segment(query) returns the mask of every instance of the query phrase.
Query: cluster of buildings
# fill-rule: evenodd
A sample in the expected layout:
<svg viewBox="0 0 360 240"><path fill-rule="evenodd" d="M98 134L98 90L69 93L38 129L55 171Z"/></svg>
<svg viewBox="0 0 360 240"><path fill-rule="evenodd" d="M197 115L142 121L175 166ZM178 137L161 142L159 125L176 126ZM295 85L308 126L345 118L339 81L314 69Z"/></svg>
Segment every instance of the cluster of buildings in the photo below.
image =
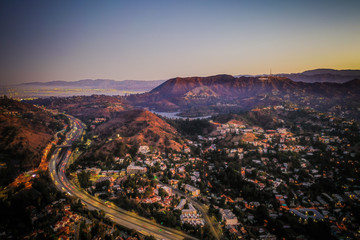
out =
<svg viewBox="0 0 360 240"><path fill-rule="evenodd" d="M187 203L187 200L182 198L179 204L174 210L181 210L181 212L180 219L182 224L186 223L195 226L203 226L205 223L204 219L202 217L195 208L191 202L189 203L187 208L184 208Z"/></svg>
<svg viewBox="0 0 360 240"><path fill-rule="evenodd" d="M50 228L52 232L52 235L58 236L60 238L69 239L69 236L75 236L78 232L78 226L81 221L83 221L87 224L92 224L93 222L87 218L76 213L71 210L70 205L66 200L62 198L47 205L41 211L37 211L35 207L29 206L27 210L30 212L30 216L32 224L39 224L44 221L48 221L49 218L52 219L52 216L56 215L57 216L62 216L57 220L51 222ZM34 232L32 235L38 234L38 232Z"/></svg>
<svg viewBox="0 0 360 240"><path fill-rule="evenodd" d="M220 217L219 221L228 234L241 238L254 234L260 239L274 239L273 229L269 229L266 222L259 222L256 210L264 206L271 220L280 222L281 227L297 237L302 234L296 235L296 228L282 220L287 217L297 218L299 224L306 224L311 221L315 222L324 221L331 227L333 236L346 235L350 229L358 229L359 225L349 206L358 206L360 201L360 186L355 183L359 180L359 164L356 160L357 154L353 149L352 135L357 134L350 131L354 122L340 119L328 114L318 113L309 109L301 109L301 114L306 114L306 118L299 118L291 121L287 120L288 114L297 114L298 108L277 106L272 108L257 109L253 111L276 111L277 116L276 123L278 127L271 129L265 129L258 126L251 126L240 121L230 121L225 124L211 123L217 126L215 132L206 136L198 136L197 140L187 141L188 145L195 148L201 147L202 153L201 157L193 155L189 149L184 152L167 154L161 153L154 154L148 146L140 146L138 154L126 168L117 172L95 171L99 174L115 176L114 186L118 186L124 178L134 175L146 175L150 172L154 179L165 181L165 184L159 183L155 186L151 195L138 201L145 203L157 203L169 210L181 210L180 221L195 226L204 225L204 219L192 203L182 198L178 206L172 206L171 202L175 198L174 189L179 188L190 197L201 199L206 204L211 204L219 211ZM255 187L253 195L267 194L268 198L251 199L246 195L223 183L219 177L225 173L230 167L241 176L242 184L248 184ZM219 152L225 153L219 161L207 157ZM167 193L166 197L159 196L159 188ZM333 186L321 186L325 182L331 182ZM354 230L349 236L359 236ZM140 189L136 190L143 194L147 189ZM344 173L345 168L351 175ZM215 187L221 185L221 191Z"/></svg>
<svg viewBox="0 0 360 240"><path fill-rule="evenodd" d="M91 120L90 123L91 124L90 127L91 129L95 129L97 125L98 125L108 120L104 117L97 117L95 118L93 119L95 120Z"/></svg>
<svg viewBox="0 0 360 240"><path fill-rule="evenodd" d="M295 217L303 224L307 224L310 220L314 222L325 221L331 227L333 235L337 237L344 236L360 236L356 231L349 231L349 228L359 229L359 225L348 207L359 205L359 192L360 186L355 184L354 177L359 171L359 164L354 162L358 153L348 150L355 144L350 139L358 136L359 132L349 133L349 129L354 125L354 121L348 121L337 118L329 114L319 113L309 110L307 120L295 120L294 132L284 127L271 130L251 129L244 125L225 124L218 128L218 138L223 139L229 134L245 135L245 132L252 132L256 138L250 141L242 141L233 145L247 145L245 150L239 147L226 150L229 157L238 157L242 163L241 174L244 180L255 184L259 190L274 194L278 208L274 208L273 204L265 201L260 204L267 206L270 217L276 219L282 219L283 214L289 214ZM334 188L329 192L312 192L313 186L318 186L323 182L332 182ZM353 168L352 178L347 177L340 169L349 168ZM244 210L247 220L252 219L252 212ZM283 109L282 111L296 112L298 109ZM243 203L247 209L253 209L244 200ZM291 231L291 225L284 225L287 231ZM228 167L228 163L224 163L224 168ZM284 121L278 118L279 122ZM216 150L220 150L219 145Z"/></svg>

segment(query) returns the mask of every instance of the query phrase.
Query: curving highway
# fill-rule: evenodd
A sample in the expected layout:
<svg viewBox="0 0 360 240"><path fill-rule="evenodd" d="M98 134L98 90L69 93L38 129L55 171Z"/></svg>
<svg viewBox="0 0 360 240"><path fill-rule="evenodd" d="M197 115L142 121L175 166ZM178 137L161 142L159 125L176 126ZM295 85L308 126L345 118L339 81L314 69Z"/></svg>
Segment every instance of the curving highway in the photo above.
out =
<svg viewBox="0 0 360 240"><path fill-rule="evenodd" d="M151 235L158 239L197 239L195 238L175 229L165 227L145 218L139 216L133 213L124 210L111 203L106 203L102 200L94 197L81 189L70 183L66 176L66 168L71 152L71 145L82 136L84 125L77 119L71 116L67 115L69 117L71 124L71 130L67 133L65 141L56 149L49 162L49 170L52 180L58 189L72 196L78 197L86 207L92 210L94 209L103 211L107 217L108 217L113 221L121 225L130 229L134 229L145 235Z"/></svg>

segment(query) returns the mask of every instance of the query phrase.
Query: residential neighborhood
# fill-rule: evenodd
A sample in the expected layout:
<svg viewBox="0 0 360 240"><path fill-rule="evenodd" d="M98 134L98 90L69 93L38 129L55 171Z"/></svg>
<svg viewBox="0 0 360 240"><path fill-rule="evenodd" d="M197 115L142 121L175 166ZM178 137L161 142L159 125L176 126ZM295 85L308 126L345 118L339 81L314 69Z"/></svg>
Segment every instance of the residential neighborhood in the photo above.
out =
<svg viewBox="0 0 360 240"><path fill-rule="evenodd" d="M141 215L154 217L158 222L190 231L196 231L207 224L213 224L219 232L229 237L270 239L280 235L287 238L308 239L305 234L301 234L298 229L302 228L306 229L316 225L322 226L322 231L332 237L341 238L346 236L354 238L359 237L359 224L355 213L359 206L360 186L355 184L359 179L359 164L356 160L358 156L353 147L354 139L359 138L359 131L354 121L346 121L329 113L319 113L309 108L301 108L289 106L276 106L253 109L253 113L272 112L277 114L276 127L272 129L248 124L239 120L233 120L225 123L211 122L215 127L212 133L187 141L188 147L181 152L168 153L151 150L149 146L140 146L135 156L115 157L110 168L105 170L95 166L80 166L72 176L89 172L90 185L86 188L89 193L128 209L134 209ZM209 216L210 222L206 223L204 214ZM199 205L195 206L191 201L196 201ZM208 210L199 209L200 205Z"/></svg>

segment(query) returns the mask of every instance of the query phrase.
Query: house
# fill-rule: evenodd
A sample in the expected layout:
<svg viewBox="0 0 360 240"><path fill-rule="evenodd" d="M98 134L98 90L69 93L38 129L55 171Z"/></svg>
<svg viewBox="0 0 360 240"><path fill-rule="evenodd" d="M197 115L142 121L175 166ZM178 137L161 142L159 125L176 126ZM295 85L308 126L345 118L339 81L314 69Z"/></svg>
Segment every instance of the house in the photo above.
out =
<svg viewBox="0 0 360 240"><path fill-rule="evenodd" d="M148 146L144 145L142 146L140 146L138 150L138 153L144 154L148 154L146 153L150 152L150 148Z"/></svg>
<svg viewBox="0 0 360 240"><path fill-rule="evenodd" d="M147 169L146 167L137 166L133 165L129 165L126 170L127 172L127 174L134 174L138 173L142 174L146 173Z"/></svg>
<svg viewBox="0 0 360 240"><path fill-rule="evenodd" d="M188 184L185 185L185 190L192 194L192 196L196 197L200 195L200 190Z"/></svg>
<svg viewBox="0 0 360 240"><path fill-rule="evenodd" d="M179 167L177 170L179 173L185 173L186 171L184 166Z"/></svg>
<svg viewBox="0 0 360 240"><path fill-rule="evenodd" d="M174 187L177 188L178 186L179 180L175 179L171 179L170 181L169 179L169 184Z"/></svg>
<svg viewBox="0 0 360 240"><path fill-rule="evenodd" d="M172 188L159 184L157 185L157 189L161 188L169 195L167 196L172 196Z"/></svg>
<svg viewBox="0 0 360 240"><path fill-rule="evenodd" d="M105 181L109 181L111 184L114 180L113 177L101 177L97 179L96 183L100 183Z"/></svg>
<svg viewBox="0 0 360 240"><path fill-rule="evenodd" d="M119 164L123 164L124 163L124 159L123 158L115 157L114 161Z"/></svg>
<svg viewBox="0 0 360 240"><path fill-rule="evenodd" d="M186 149L185 147L183 151L185 152L183 153L190 153L191 152L190 148L186 147Z"/></svg>
<svg viewBox="0 0 360 240"><path fill-rule="evenodd" d="M182 215L193 215L197 214L197 211L192 204L193 203L189 203L188 206L190 208L186 209L182 209Z"/></svg>
<svg viewBox="0 0 360 240"><path fill-rule="evenodd" d="M174 210L182 210L184 207L186 203L186 199L181 199L181 200L177 207L176 206Z"/></svg>
<svg viewBox="0 0 360 240"><path fill-rule="evenodd" d="M219 211L222 217L222 221L224 221L225 225L228 226L238 225L238 220L234 214L233 214L231 210L227 209L222 209L222 207Z"/></svg>

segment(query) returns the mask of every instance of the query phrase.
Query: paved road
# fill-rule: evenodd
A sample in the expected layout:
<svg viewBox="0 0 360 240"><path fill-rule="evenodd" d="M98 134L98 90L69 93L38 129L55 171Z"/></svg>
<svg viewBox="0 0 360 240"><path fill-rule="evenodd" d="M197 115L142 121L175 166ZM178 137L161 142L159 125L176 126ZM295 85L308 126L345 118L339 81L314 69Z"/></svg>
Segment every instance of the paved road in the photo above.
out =
<svg viewBox="0 0 360 240"><path fill-rule="evenodd" d="M52 179L58 189L65 192L70 195L80 198L83 204L84 204L90 209L102 210L112 220L117 223L130 229L134 229L146 235L151 235L158 239L197 239L195 238L175 229L165 227L147 219L140 217L133 213L124 210L110 203L106 203L104 201L94 197L69 182L65 173L69 158L71 154L71 148L62 147L56 149L49 163L49 170ZM71 145L80 138L84 127L80 121L70 116L71 124L71 129L67 135L63 145Z"/></svg>

